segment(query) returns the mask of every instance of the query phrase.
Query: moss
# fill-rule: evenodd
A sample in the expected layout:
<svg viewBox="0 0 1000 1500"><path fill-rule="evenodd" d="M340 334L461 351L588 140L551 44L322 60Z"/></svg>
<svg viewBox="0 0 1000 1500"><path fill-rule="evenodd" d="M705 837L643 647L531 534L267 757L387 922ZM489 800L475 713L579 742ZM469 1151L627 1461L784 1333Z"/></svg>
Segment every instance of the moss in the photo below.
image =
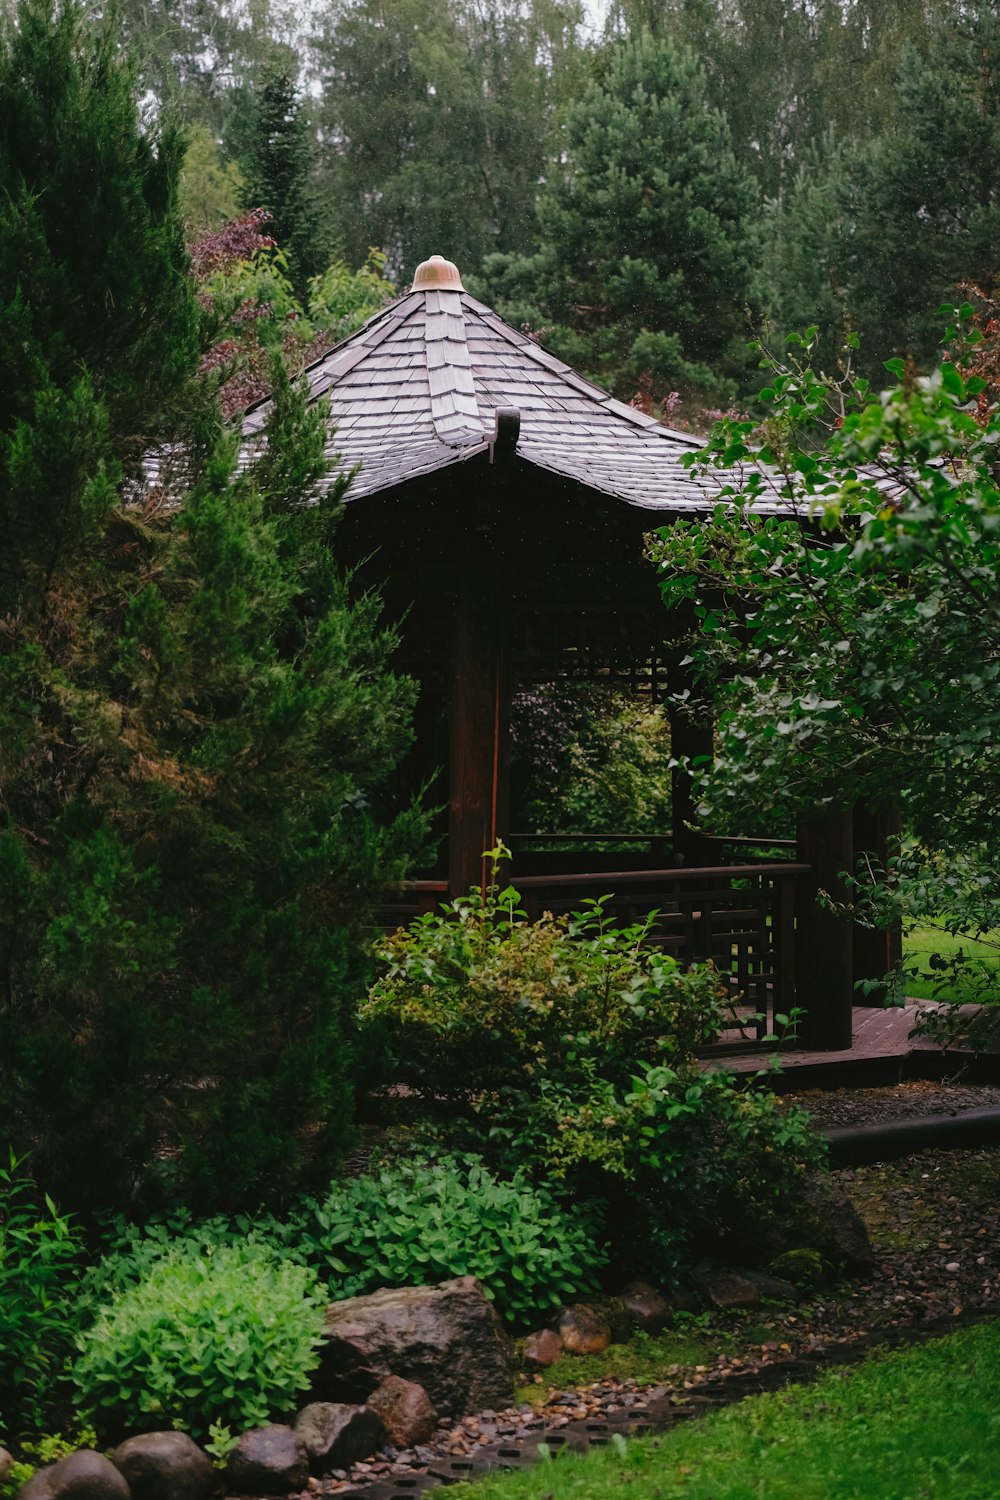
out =
<svg viewBox="0 0 1000 1500"><path fill-rule="evenodd" d="M640 1333L625 1343L612 1344L602 1353L584 1356L565 1355L539 1374L525 1376L517 1391L517 1401L543 1405L550 1393L596 1383L606 1379L631 1379L642 1385L658 1384L691 1367L714 1363L720 1354L732 1352L741 1346L742 1340L732 1333L707 1328L703 1331L686 1329L666 1332L654 1338Z"/></svg>
<svg viewBox="0 0 1000 1500"><path fill-rule="evenodd" d="M801 1248L787 1251L775 1258L767 1268L770 1274L790 1283L800 1291L808 1295L821 1290L827 1280L822 1259L817 1251L807 1248Z"/></svg>

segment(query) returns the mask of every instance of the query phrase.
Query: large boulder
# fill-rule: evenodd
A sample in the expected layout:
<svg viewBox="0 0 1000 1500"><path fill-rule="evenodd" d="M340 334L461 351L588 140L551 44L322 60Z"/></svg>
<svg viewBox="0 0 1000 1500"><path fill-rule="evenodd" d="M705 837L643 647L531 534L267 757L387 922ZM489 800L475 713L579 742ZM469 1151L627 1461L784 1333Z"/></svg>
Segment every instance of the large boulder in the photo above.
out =
<svg viewBox="0 0 1000 1500"><path fill-rule="evenodd" d="M132 1500L129 1485L112 1462L101 1454L89 1449L82 1449L36 1473L20 1491L19 1500Z"/></svg>
<svg viewBox="0 0 1000 1500"><path fill-rule="evenodd" d="M326 1322L327 1341L321 1353L321 1364L314 1381L314 1393L322 1399L364 1400L391 1374L423 1386L435 1408L442 1414L459 1415L509 1405L513 1398L513 1351L495 1312L475 1277L467 1276L429 1287L380 1290L368 1296L348 1299L329 1306Z"/></svg>
<svg viewBox="0 0 1000 1500"><path fill-rule="evenodd" d="M229 1456L226 1471L226 1480L228 1491L243 1495L262 1496L281 1495L300 1490L307 1484L309 1467L307 1452L301 1440L288 1425L271 1424L242 1433Z"/></svg>
<svg viewBox="0 0 1000 1500"><path fill-rule="evenodd" d="M128 1483L133 1500L207 1500L216 1486L216 1472L208 1455L186 1433L170 1430L152 1432L129 1438L111 1453L111 1459Z"/></svg>
<svg viewBox="0 0 1000 1500"><path fill-rule="evenodd" d="M306 1405L296 1418L293 1430L307 1452L310 1471L317 1476L336 1468L345 1468L357 1461L369 1457L386 1439L386 1429L376 1412L361 1405L326 1402L317 1402Z"/></svg>

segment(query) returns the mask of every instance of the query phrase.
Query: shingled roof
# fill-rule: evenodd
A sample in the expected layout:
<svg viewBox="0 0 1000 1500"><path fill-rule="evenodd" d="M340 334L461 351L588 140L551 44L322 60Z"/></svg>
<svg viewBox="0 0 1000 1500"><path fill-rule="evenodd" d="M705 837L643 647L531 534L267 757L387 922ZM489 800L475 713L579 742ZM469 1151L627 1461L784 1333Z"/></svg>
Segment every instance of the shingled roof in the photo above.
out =
<svg viewBox="0 0 1000 1500"><path fill-rule="evenodd" d="M696 478L681 463L682 457L701 446L699 438L670 429L609 395L464 291L452 264L435 257L418 270L413 289L376 314L357 331L307 368L306 377L315 396L329 395L334 428L329 449L347 469L359 466L348 496L355 498L372 495L489 452L497 434L497 413L514 408L520 419L512 418L518 458L524 462L635 507L658 512L705 511L717 491L710 478ZM266 401L250 409L243 428L248 437L260 431L268 414Z"/></svg>

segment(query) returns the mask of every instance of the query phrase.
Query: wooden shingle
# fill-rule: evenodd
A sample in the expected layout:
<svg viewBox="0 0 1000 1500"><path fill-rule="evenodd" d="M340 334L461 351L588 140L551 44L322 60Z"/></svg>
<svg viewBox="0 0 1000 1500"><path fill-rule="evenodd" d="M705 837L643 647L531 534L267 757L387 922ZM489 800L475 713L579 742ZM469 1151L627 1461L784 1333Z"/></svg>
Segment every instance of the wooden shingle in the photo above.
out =
<svg viewBox="0 0 1000 1500"><path fill-rule="evenodd" d="M464 291L436 288L405 293L306 371L311 393L329 399L335 432L330 441L345 468L357 470L347 499L375 494L491 451L497 408L516 407L521 415L516 459L569 482L645 510L670 514L704 512L713 502L716 489L710 476L694 476L681 460L701 446L699 438L666 427L609 395ZM259 432L267 413L263 402L245 415L246 435ZM766 512L785 508L777 496L759 505Z"/></svg>

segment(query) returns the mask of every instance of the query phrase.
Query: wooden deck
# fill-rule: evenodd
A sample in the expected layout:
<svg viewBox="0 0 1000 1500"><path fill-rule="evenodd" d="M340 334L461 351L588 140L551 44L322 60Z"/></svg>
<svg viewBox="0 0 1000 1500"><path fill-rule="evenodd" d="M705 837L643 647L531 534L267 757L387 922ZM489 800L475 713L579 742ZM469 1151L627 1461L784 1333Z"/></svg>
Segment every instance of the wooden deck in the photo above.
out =
<svg viewBox="0 0 1000 1500"><path fill-rule="evenodd" d="M974 1052L963 1047L945 1048L930 1039L909 1037L921 1013L935 1007L931 1001L910 1001L904 1007L854 1007L852 1048L844 1051L812 1051L791 1046L780 1049L704 1058L705 1069L722 1068L741 1075L776 1069L773 1081L776 1089L876 1085L903 1081L908 1078L940 1077L961 1072L967 1078L986 1081L1000 1078L1000 1027L993 1025L991 1038ZM992 1008L962 1006L962 1018L971 1025L979 1017L996 1020L1000 1013Z"/></svg>

